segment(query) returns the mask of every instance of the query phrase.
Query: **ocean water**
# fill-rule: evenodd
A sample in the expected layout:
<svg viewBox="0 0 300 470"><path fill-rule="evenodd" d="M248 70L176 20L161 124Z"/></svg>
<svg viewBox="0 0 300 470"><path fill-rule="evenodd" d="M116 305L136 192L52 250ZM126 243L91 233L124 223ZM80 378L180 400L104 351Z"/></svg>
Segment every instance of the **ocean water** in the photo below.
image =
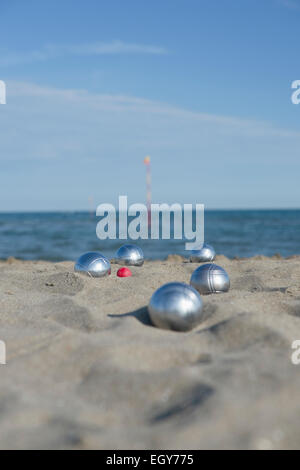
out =
<svg viewBox="0 0 300 470"><path fill-rule="evenodd" d="M0 259L11 257L28 260L42 259L55 261L68 260L74 260L84 252L96 250L101 252L109 257L113 257L119 246L126 242L117 240L110 240L100 241L96 235L96 227L99 220L96 216L87 212L59 212L55 213L6 213L0 214ZM300 253L300 210L218 210L205 212L205 241L213 245L218 253L231 257L248 257L260 254L270 256L278 253L285 257ZM136 242L143 248L146 259L164 259L170 254L189 255L185 248L185 240L140 240Z"/></svg>

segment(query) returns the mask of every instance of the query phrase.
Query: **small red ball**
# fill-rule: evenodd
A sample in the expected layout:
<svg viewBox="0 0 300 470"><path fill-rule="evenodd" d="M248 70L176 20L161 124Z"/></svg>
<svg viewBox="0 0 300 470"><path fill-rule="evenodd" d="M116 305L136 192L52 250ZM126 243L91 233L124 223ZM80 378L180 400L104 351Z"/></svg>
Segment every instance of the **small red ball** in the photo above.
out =
<svg viewBox="0 0 300 470"><path fill-rule="evenodd" d="M117 272L117 276L120 277L128 277L132 276L132 273L130 269L125 267L120 268Z"/></svg>

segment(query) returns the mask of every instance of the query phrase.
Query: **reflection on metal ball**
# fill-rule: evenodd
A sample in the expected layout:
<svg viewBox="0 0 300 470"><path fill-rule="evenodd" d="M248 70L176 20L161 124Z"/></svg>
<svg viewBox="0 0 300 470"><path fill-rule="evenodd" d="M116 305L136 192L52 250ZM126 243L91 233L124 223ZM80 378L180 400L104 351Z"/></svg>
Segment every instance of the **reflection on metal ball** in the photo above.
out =
<svg viewBox="0 0 300 470"><path fill-rule="evenodd" d="M200 322L202 318L203 303L199 293L192 287L186 284L178 282L173 282L164 285L154 292L150 300L148 308L149 314L153 324L160 328L178 331L188 331L195 327Z"/></svg>
<svg viewBox="0 0 300 470"><path fill-rule="evenodd" d="M81 273L87 275L91 277L102 277L111 274L111 266L109 260L99 252L89 252L82 255L77 261L75 265L75 272Z"/></svg>
<svg viewBox="0 0 300 470"><path fill-rule="evenodd" d="M230 280L228 275L226 271L221 267L212 263L209 263L198 267L193 273L191 277L190 284L201 294L208 294L226 292L230 289Z"/></svg>
<svg viewBox="0 0 300 470"><path fill-rule="evenodd" d="M136 266L142 266L144 262L144 256L143 252L141 248L135 245L133 245L127 244L129 245L124 245L120 247L116 254L116 259L117 263L121 265Z"/></svg>
<svg viewBox="0 0 300 470"><path fill-rule="evenodd" d="M203 244L202 248L198 250L194 250L191 252L190 259L191 262L209 262L214 260L216 255L214 248L210 245L205 243L206 244Z"/></svg>

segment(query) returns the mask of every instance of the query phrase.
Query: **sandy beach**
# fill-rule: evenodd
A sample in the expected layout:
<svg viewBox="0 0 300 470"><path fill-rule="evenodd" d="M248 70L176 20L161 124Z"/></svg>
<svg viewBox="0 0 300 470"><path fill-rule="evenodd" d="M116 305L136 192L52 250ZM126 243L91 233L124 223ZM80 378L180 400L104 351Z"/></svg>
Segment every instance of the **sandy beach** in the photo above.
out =
<svg viewBox="0 0 300 470"><path fill-rule="evenodd" d="M5 341L7 349L7 365L1 365L0 412L0 449L209 449L214 448L261 449L300 448L299 411L300 367L291 364L291 343L300 337L300 256L288 259L259 257L231 260L219 255L215 261L226 269L232 279L229 293L202 297L205 304L203 322L191 332L181 333L157 329L150 324L146 306L154 290L166 282L175 281L189 282L191 274L197 266L177 256L170 256L167 261L147 262L140 268L133 268L133 277L122 279L116 277L117 265L112 264L112 275L104 279L91 279L73 273L73 263L25 262L12 259L0 263L1 294L0 339Z"/></svg>

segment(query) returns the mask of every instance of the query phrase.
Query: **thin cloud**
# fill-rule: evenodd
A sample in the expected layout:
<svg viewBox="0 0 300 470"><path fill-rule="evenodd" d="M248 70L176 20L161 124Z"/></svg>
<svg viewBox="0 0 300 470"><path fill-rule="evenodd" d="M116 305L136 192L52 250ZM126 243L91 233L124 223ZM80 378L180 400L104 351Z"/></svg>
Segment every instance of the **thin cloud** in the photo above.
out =
<svg viewBox="0 0 300 470"><path fill-rule="evenodd" d="M290 9L299 10L300 8L300 3L298 1L294 0L278 0L278 1L281 5Z"/></svg>
<svg viewBox="0 0 300 470"><path fill-rule="evenodd" d="M73 56L90 56L107 55L136 54L163 55L168 53L166 48L157 46L131 43L127 43L120 41L113 41L111 42L100 42L87 44L69 45L47 45L39 50L23 52L24 53L12 52L2 52L0 56L0 66L4 67L35 62L62 57Z"/></svg>
<svg viewBox="0 0 300 470"><path fill-rule="evenodd" d="M98 202L111 201L119 194L129 194L133 200L139 200L144 184L142 160L145 155L151 154L155 162L155 200L197 200L213 206L278 206L294 204L300 198L298 188L300 131L275 126L271 123L237 117L196 112L169 104L133 96L96 94L83 90L58 89L29 83L15 83L7 81L7 105L2 107L0 115L0 159L3 176L0 188L0 203L3 210L16 210L61 207L73 209L83 207L89 194L95 194Z"/></svg>
<svg viewBox="0 0 300 470"><path fill-rule="evenodd" d="M228 134L235 134L259 137L264 136L275 136L283 138L295 137L300 139L300 132L277 127L268 122L248 119L243 118L192 111L149 99L125 95L114 95L91 93L86 90L70 89L61 89L52 87L42 86L33 83L9 81L8 86L8 94L12 97L32 97L57 99L61 102L67 102L87 106L91 109L97 110L117 112L131 112L140 113L148 115L156 115L165 116L172 118L215 126L217 133Z"/></svg>

